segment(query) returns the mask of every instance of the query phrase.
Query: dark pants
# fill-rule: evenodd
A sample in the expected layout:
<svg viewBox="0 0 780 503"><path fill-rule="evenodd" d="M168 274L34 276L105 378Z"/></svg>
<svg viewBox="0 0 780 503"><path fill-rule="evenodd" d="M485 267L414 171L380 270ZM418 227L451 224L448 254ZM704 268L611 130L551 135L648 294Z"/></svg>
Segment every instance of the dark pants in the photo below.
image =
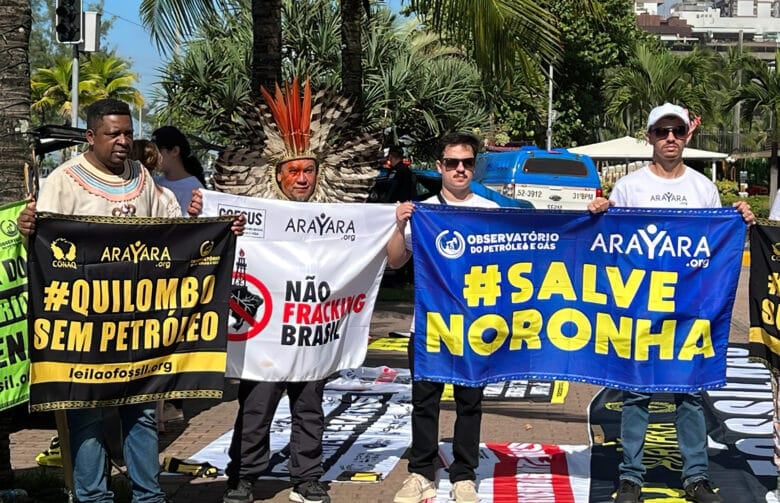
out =
<svg viewBox="0 0 780 503"><path fill-rule="evenodd" d="M242 380L239 385L238 396L239 408L235 422L233 435L229 451L230 461L225 472L231 481L239 479L255 480L268 468L270 453L270 433L273 417L284 392L288 393L292 418L290 448L289 469L291 481L295 483L308 480L318 480L323 472L321 462L324 419L322 404L325 380L306 382L258 382Z"/></svg>
<svg viewBox="0 0 780 503"><path fill-rule="evenodd" d="M435 480L435 461L438 455L438 442L440 402L444 387L443 383L413 380L412 385L412 442L408 467L409 472L420 474L430 480ZM449 470L449 477L451 482L476 479L475 471L479 461L479 449L482 408L482 387L470 387L454 385L454 397L456 404L456 416L453 439L453 454L454 460ZM414 333L409 342L409 365L414 376Z"/></svg>

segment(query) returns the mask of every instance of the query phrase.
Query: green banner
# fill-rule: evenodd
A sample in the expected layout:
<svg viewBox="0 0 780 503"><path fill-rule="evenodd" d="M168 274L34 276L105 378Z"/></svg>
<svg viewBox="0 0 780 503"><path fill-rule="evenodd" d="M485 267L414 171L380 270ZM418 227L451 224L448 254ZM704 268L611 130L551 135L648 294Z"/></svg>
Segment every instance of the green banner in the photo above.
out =
<svg viewBox="0 0 780 503"><path fill-rule="evenodd" d="M26 251L17 228L17 219L27 202L19 201L0 207L0 385L0 411L28 401L29 395L29 364L27 339L27 284Z"/></svg>

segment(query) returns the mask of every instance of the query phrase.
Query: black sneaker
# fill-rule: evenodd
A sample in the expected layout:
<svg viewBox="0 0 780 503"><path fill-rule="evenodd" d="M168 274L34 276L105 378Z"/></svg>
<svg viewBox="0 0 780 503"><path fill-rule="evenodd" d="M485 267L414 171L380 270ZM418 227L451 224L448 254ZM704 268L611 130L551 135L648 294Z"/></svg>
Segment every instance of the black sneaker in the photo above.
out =
<svg viewBox="0 0 780 503"><path fill-rule="evenodd" d="M686 500L701 503L722 503L722 498L711 488L709 481L705 479L694 482L685 487L685 492Z"/></svg>
<svg viewBox="0 0 780 503"><path fill-rule="evenodd" d="M245 479L239 479L235 487L231 487L232 485L230 481L228 483L228 487L223 497L223 503L252 503L254 499L253 496L253 482Z"/></svg>
<svg viewBox="0 0 780 503"><path fill-rule="evenodd" d="M330 503L331 501L326 488L322 483L317 480L309 480L297 484L294 486L289 495L289 500L298 503Z"/></svg>
<svg viewBox="0 0 780 503"><path fill-rule="evenodd" d="M615 503L639 503L641 500L641 486L629 480L621 479L615 499Z"/></svg>

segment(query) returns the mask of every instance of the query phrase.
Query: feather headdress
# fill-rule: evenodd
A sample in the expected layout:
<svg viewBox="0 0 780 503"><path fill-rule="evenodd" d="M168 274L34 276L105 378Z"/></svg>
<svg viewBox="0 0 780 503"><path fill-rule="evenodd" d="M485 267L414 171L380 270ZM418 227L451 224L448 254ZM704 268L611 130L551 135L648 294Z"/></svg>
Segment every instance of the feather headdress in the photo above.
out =
<svg viewBox="0 0 780 503"><path fill-rule="evenodd" d="M249 147L228 147L221 152L215 166L214 184L217 190L235 194L267 198L286 199L276 180L276 172L279 165L286 161L305 158L314 159L318 166L317 182L310 201L327 202L364 202L376 175L381 152L381 144L375 136L352 129L358 125L357 117L351 114L352 108L346 98L326 95L322 90L313 97L307 77L301 94L297 78L284 86L284 93L277 84L274 95L261 88L266 104L260 106L259 114L266 139L260 148L252 146L252 141L242 142Z"/></svg>

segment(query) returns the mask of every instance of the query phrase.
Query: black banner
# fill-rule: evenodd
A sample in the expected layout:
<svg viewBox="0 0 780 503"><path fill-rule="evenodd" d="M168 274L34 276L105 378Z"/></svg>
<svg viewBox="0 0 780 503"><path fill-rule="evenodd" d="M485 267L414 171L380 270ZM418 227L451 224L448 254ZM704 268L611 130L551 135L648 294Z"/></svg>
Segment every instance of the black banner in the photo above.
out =
<svg viewBox="0 0 780 503"><path fill-rule="evenodd" d="M750 348L750 355L765 362L773 372L780 372L780 226L767 224L750 226L750 277L749 290L750 330L749 334Z"/></svg>
<svg viewBox="0 0 780 503"><path fill-rule="evenodd" d="M33 411L81 408L152 401L167 398L221 398L226 360L227 320L235 236L230 229L232 218L169 219L80 217L41 214L29 253L30 316L29 321L31 364L30 406Z"/></svg>

